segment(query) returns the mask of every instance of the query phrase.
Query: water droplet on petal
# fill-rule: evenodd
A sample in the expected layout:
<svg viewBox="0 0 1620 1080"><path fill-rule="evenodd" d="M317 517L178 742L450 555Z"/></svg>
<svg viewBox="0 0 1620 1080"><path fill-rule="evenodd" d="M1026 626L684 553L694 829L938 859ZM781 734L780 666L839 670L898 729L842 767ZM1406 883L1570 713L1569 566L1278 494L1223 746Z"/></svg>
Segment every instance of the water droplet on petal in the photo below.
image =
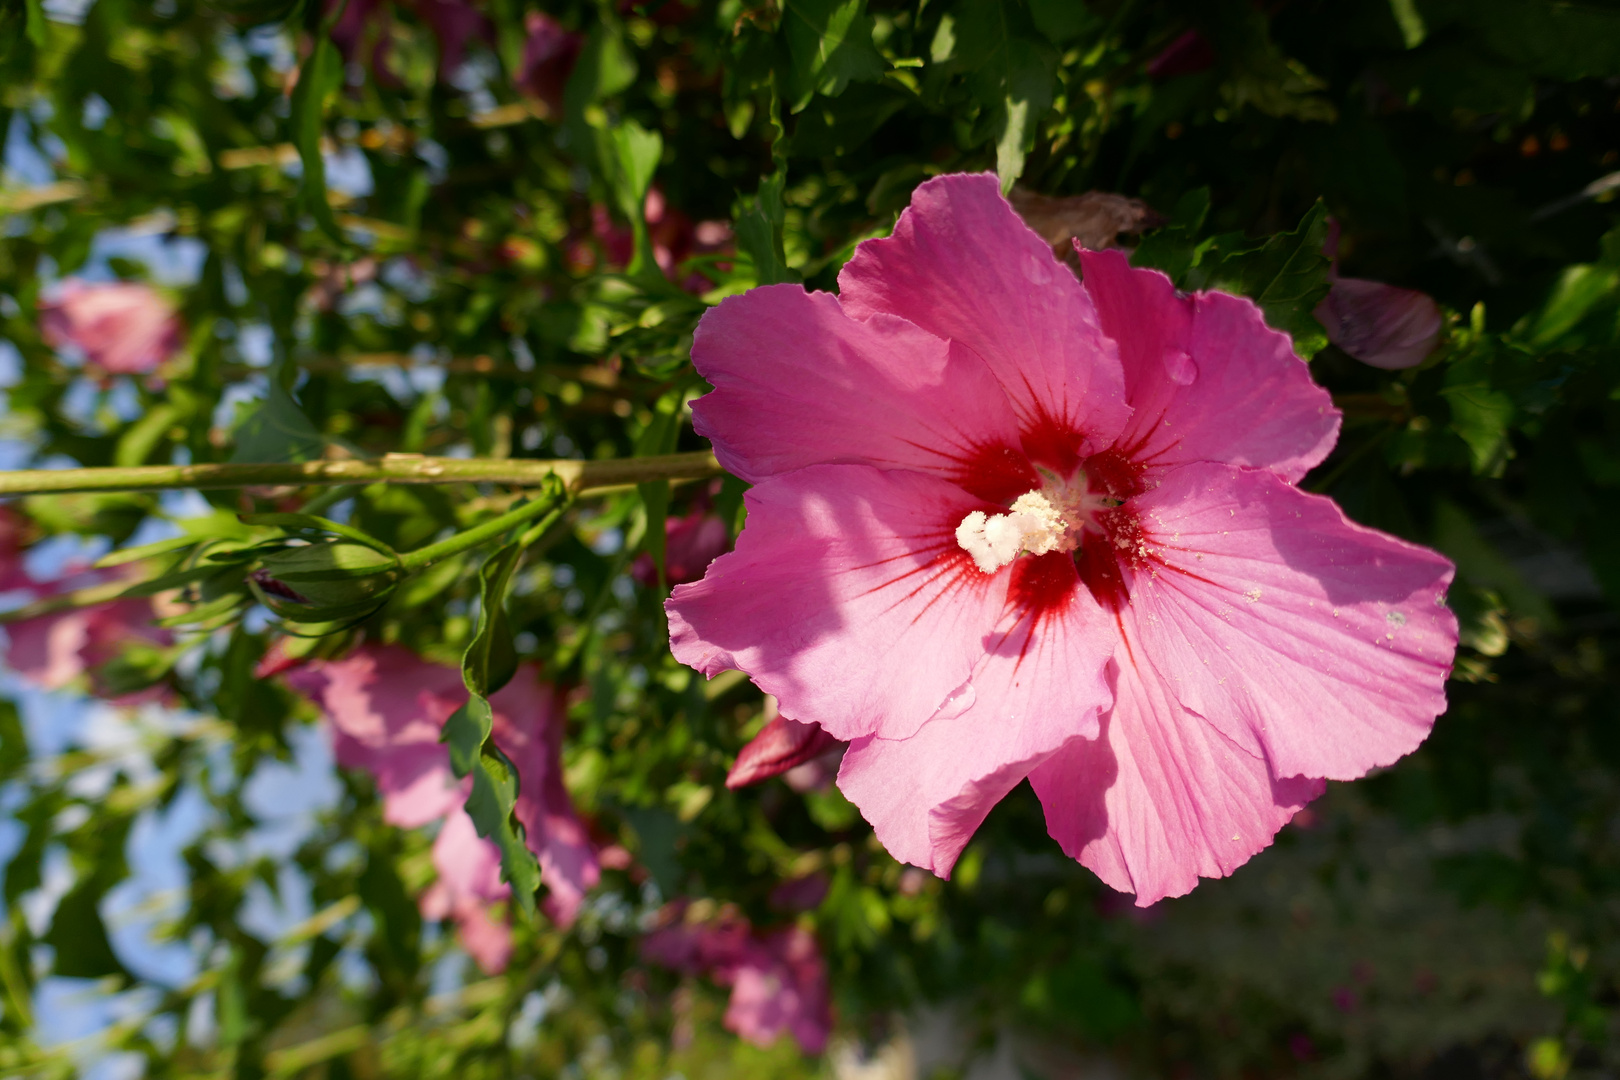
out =
<svg viewBox="0 0 1620 1080"><path fill-rule="evenodd" d="M960 716L973 706L976 700L976 691L971 681L966 681L949 694L940 705L931 719L947 720Z"/></svg>
<svg viewBox="0 0 1620 1080"><path fill-rule="evenodd" d="M1165 357L1165 366L1168 377L1174 382L1180 385L1189 385L1194 382L1198 374L1198 369L1196 364L1189 354L1179 351L1169 353Z"/></svg>
<svg viewBox="0 0 1620 1080"><path fill-rule="evenodd" d="M1024 274L1031 283L1038 286L1043 286L1049 284L1051 280L1051 261L1050 257L1030 253L1024 260Z"/></svg>

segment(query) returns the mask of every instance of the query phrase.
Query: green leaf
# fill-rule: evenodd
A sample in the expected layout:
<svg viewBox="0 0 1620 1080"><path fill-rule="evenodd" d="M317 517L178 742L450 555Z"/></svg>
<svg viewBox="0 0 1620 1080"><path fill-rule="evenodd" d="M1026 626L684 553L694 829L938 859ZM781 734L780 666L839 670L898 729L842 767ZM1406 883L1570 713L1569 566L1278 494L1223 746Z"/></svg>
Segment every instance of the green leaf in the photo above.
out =
<svg viewBox="0 0 1620 1080"><path fill-rule="evenodd" d="M9 701L0 701L0 781L7 780L26 766L29 760L29 749L15 704Z"/></svg>
<svg viewBox="0 0 1620 1080"><path fill-rule="evenodd" d="M1199 236L1210 208L1210 191L1208 187L1200 187L1184 194L1178 199L1167 223L1162 227L1147 234L1129 258L1134 267L1161 269L1178 286L1185 285L1188 273L1196 266L1209 247L1208 241L1200 241Z"/></svg>
<svg viewBox="0 0 1620 1080"><path fill-rule="evenodd" d="M872 43L873 20L866 12L865 0L785 0L782 27L791 62L788 97L791 112L800 112L817 92L834 97L842 92L850 80L877 81L883 77L888 66Z"/></svg>
<svg viewBox="0 0 1620 1080"><path fill-rule="evenodd" d="M1210 285L1252 297L1263 310L1268 325L1291 335L1296 353L1307 360L1327 345L1326 333L1312 313L1328 291L1331 262L1322 252L1328 229L1326 209L1319 200L1294 231L1274 235L1258 248L1227 255L1214 270Z"/></svg>
<svg viewBox="0 0 1620 1080"><path fill-rule="evenodd" d="M506 590L523 550L521 542L511 542L489 555L480 571L481 603L477 630L463 657L462 674L470 698L446 721L442 737L448 745L453 770L457 776L473 776L473 785L466 807L480 835L492 840L501 851L502 873L525 913L533 916L541 883L538 861L525 842L525 830L514 814L520 785L517 771L492 740L493 714L486 695L506 684L516 671L516 657L504 609Z"/></svg>
<svg viewBox="0 0 1620 1080"><path fill-rule="evenodd" d="M44 49L48 43L48 26L42 0L24 0L26 15L26 34L29 40L36 49Z"/></svg>
<svg viewBox="0 0 1620 1080"><path fill-rule="evenodd" d="M136 466L145 464L158 443L181 416L180 410L173 403L164 403L157 406L128 428L120 438L115 451L114 464L123 467Z"/></svg>
<svg viewBox="0 0 1620 1080"><path fill-rule="evenodd" d="M95 978L127 974L112 949L98 906L101 894L97 877L87 874L59 902L44 941L55 949L54 975L71 978Z"/></svg>
<svg viewBox="0 0 1620 1080"><path fill-rule="evenodd" d="M1433 543L1456 563L1459 576L1478 588L1491 590L1498 594L1516 617L1535 619L1545 630L1559 627L1558 617L1545 596L1531 586L1514 564L1483 536L1466 512L1449 500L1442 498L1435 505Z"/></svg>
<svg viewBox="0 0 1620 1080"><path fill-rule="evenodd" d="M487 557L479 572L481 611L477 630L464 655L463 672L468 688L475 693L486 695L493 694L507 684L516 672L517 658L505 610L505 597L513 573L524 551L518 542L513 542L502 546Z"/></svg>
<svg viewBox="0 0 1620 1080"><path fill-rule="evenodd" d="M97 569L104 569L187 548L194 546L200 542L195 536L181 536L131 548L116 550L99 559L92 566Z"/></svg>
<svg viewBox="0 0 1620 1080"><path fill-rule="evenodd" d="M660 589L663 589L666 576L666 522L670 498L670 483L665 480L640 483L638 489L645 511L644 548L653 559ZM652 419L636 443L636 454L641 457L673 453L679 436L681 395L672 391L658 401Z"/></svg>
<svg viewBox="0 0 1620 1080"><path fill-rule="evenodd" d="M1599 265L1581 264L1568 267L1562 272L1547 301L1536 315L1528 336L1529 345L1545 351L1562 341L1603 301L1614 296L1620 288L1620 269Z"/></svg>
<svg viewBox="0 0 1620 1080"><path fill-rule="evenodd" d="M976 131L995 144L998 177L1005 193L1022 173L1027 152L1033 145L1038 124L1052 103L1060 54L1039 34L1024 4L1010 0L965 0L958 8L948 30L943 22L932 49L937 61L946 52L951 66L965 72L969 89L981 104L981 116ZM940 35L949 34L948 46Z"/></svg>
<svg viewBox="0 0 1620 1080"><path fill-rule="evenodd" d="M572 118L581 115L587 106L627 88L635 81L638 65L624 44L617 26L603 20L592 29L565 87L564 97L566 110Z"/></svg>
<svg viewBox="0 0 1620 1080"><path fill-rule="evenodd" d="M1515 413L1514 399L1492 384L1492 363L1488 353L1482 350L1454 362L1447 371L1441 394L1449 404L1451 413L1450 427L1468 445L1475 473L1493 474L1505 464L1509 452L1508 432Z"/></svg>
<svg viewBox="0 0 1620 1080"><path fill-rule="evenodd" d="M751 259L754 266L756 285L764 285L799 281L799 276L787 266L783 238L785 173L780 170L761 180L757 194L752 198L744 200L742 209L734 216L738 248Z"/></svg>
<svg viewBox="0 0 1620 1080"><path fill-rule="evenodd" d="M258 409L239 425L235 433L235 449L230 460L234 463L283 463L315 460L322 455L325 443L320 433L305 415L295 399L273 376L267 396Z"/></svg>
<svg viewBox="0 0 1620 1080"><path fill-rule="evenodd" d="M320 146L324 127L324 111L327 98L342 87L344 62L337 48L323 28L317 35L314 50L301 68L290 102L292 141L298 150L303 172L299 195L300 206L313 216L320 228L340 244L346 246L347 242L337 225L327 197L324 164Z"/></svg>
<svg viewBox="0 0 1620 1080"><path fill-rule="evenodd" d="M1426 26L1414 0L1390 0L1391 13L1400 29L1406 48L1413 49L1421 45L1427 34Z"/></svg>
<svg viewBox="0 0 1620 1080"><path fill-rule="evenodd" d="M655 262L644 216L645 200L662 153L663 143L661 133L645 130L632 120L622 120L601 137L603 166L619 209L631 222L635 247L627 272L633 276L651 272L661 277Z"/></svg>

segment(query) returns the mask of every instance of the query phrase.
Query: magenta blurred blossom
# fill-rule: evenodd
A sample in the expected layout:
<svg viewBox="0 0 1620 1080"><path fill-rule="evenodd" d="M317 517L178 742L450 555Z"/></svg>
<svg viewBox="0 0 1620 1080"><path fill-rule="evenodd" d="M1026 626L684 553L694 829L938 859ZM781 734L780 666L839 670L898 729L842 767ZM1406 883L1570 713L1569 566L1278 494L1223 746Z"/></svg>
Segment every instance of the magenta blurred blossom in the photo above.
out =
<svg viewBox="0 0 1620 1080"><path fill-rule="evenodd" d="M502 938L492 926L490 907L510 895L499 877L499 856L492 842L476 837L464 805L471 781L455 779L440 734L444 722L467 698L458 668L427 662L400 646L364 645L339 661L318 660L286 672L288 684L320 703L332 728L335 756L342 767L370 772L383 799L385 821L403 828L445 821L433 851L439 882L421 899L424 915L456 919L465 946L486 970L501 970L506 960ZM516 811L541 865L546 914L563 926L572 923L586 892L597 883L599 871L593 846L562 784L561 749L565 715L553 690L539 682L532 668L522 668L508 685L492 696L494 742L517 768L521 785Z"/></svg>
<svg viewBox="0 0 1620 1080"><path fill-rule="evenodd" d="M1206 70L1213 66L1216 60L1216 53L1207 38L1197 30L1187 30L1147 63L1146 72L1153 80L1162 80L1181 75L1191 74Z"/></svg>
<svg viewBox="0 0 1620 1080"><path fill-rule="evenodd" d="M816 724L804 724L777 714L740 752L726 779L727 788L736 789L757 783L811 762L843 744Z"/></svg>
<svg viewBox="0 0 1620 1080"><path fill-rule="evenodd" d="M770 905L779 910L791 912L810 911L819 906L829 890L830 881L825 873L817 872L782 882L773 889L769 898Z"/></svg>
<svg viewBox="0 0 1620 1080"><path fill-rule="evenodd" d="M180 347L183 331L181 322L172 304L152 287L137 283L90 283L72 278L61 285L54 298L41 301L41 333L48 344L57 349L70 347L82 351L88 369L102 375L150 373L173 355Z"/></svg>
<svg viewBox="0 0 1620 1080"><path fill-rule="evenodd" d="M730 250L733 235L730 225L724 221L708 220L695 223L683 212L669 205L661 189L654 187L648 191L644 205L644 215L656 263L665 276L673 280L680 264L694 255L719 253ZM634 237L629 226L616 223L606 207L599 204L592 207L592 230L602 247L610 265L621 267L628 265L634 255ZM707 291L712 285L703 275L692 273L679 283L683 289L695 293Z"/></svg>
<svg viewBox="0 0 1620 1080"><path fill-rule="evenodd" d="M1339 222L1330 219L1329 232L1322 251L1332 262L1329 273L1330 291L1312 313L1325 329L1330 342L1354 358L1377 368L1396 370L1417 366L1434 350L1443 328L1443 316L1437 304L1428 294L1369 280L1341 277L1338 272Z"/></svg>
<svg viewBox="0 0 1620 1080"><path fill-rule="evenodd" d="M527 32L520 69L517 80L519 86L544 103L552 115L559 115L563 109L566 86L584 43L584 37L565 28L556 19L542 12L531 11L526 17L525 26Z"/></svg>
<svg viewBox="0 0 1620 1080"><path fill-rule="evenodd" d="M667 518L665 523L666 537L665 559L666 583L671 586L699 580L712 560L730 548L731 540L724 522L705 505L696 508L680 518ZM650 555L642 553L632 566L632 576L640 583L649 587L657 584L656 568Z"/></svg>
<svg viewBox="0 0 1620 1080"><path fill-rule="evenodd" d="M439 77L446 80L462 64L468 43L473 40L492 41L493 26L470 0L402 0L401 5L413 12L434 34L439 46ZM397 82L387 70L390 5L386 0L347 0L342 14L329 33L346 61L364 64L380 79L391 84ZM334 10L342 0L326 0L326 11Z"/></svg>
<svg viewBox="0 0 1620 1080"><path fill-rule="evenodd" d="M0 592L33 588L34 582L25 569L23 551L34 528L32 520L11 506L0 506Z"/></svg>
<svg viewBox="0 0 1620 1080"><path fill-rule="evenodd" d="M729 907L707 917L698 918L699 906L678 901L665 908L662 926L642 938L642 955L651 962L692 975L702 974L733 991L723 1021L726 1027L754 1045L769 1046L785 1033L791 1035L807 1053L821 1053L831 1028L831 1010L825 965L813 934L796 926L765 933L755 931L744 916Z"/></svg>
<svg viewBox="0 0 1620 1080"><path fill-rule="evenodd" d="M1354 358L1375 367L1392 370L1416 367L1434 350L1443 328L1443 316L1436 302L1425 293L1369 280L1341 277L1333 273L1329 292L1313 313L1326 330L1328 340Z"/></svg>
<svg viewBox="0 0 1620 1080"><path fill-rule="evenodd" d="M1180 294L1162 273L1131 268L1122 253L1081 251L1082 284L1002 198L995 176L942 176L921 185L889 238L864 242L840 273L838 296L784 284L754 289L708 310L694 335L693 362L715 390L694 403L694 423L728 471L749 483L747 524L734 551L713 561L702 581L677 587L667 605L675 657L708 675L740 668L791 717L850 743L837 780L894 857L945 876L991 807L1028 777L1061 848L1142 905L1190 891L1201 876L1226 876L1260 850L1330 779L1354 779L1415 749L1443 709L1457 626L1443 599L1453 568L1442 556L1350 522L1332 501L1295 486L1334 446L1340 421L1331 399L1251 301L1222 293Z"/></svg>

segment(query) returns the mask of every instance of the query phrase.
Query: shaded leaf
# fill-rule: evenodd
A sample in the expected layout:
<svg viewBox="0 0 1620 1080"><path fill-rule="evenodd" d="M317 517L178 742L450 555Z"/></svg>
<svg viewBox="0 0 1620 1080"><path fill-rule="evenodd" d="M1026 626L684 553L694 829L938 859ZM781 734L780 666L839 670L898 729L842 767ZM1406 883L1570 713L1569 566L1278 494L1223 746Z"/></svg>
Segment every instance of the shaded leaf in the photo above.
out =
<svg viewBox="0 0 1620 1080"><path fill-rule="evenodd" d="M876 81L884 75L887 65L872 43L873 20L865 11L865 0L785 0L782 29L792 63L789 79L788 102L792 113L801 111L816 92L837 97L851 80Z"/></svg>

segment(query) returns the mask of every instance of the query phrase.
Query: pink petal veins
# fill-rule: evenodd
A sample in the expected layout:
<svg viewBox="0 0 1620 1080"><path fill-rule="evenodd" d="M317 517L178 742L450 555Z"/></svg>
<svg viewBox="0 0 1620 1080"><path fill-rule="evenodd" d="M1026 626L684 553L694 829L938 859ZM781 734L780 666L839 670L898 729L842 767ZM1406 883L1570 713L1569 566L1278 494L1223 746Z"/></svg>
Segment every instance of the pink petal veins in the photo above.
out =
<svg viewBox="0 0 1620 1080"><path fill-rule="evenodd" d="M1116 347L1100 326L1092 301L1042 238L1023 223L1002 196L993 174L938 176L918 187L890 238L863 242L838 278L845 312L861 320L883 313L902 317L932 334L965 345L985 361L1012 400L1024 432L1026 449L1036 461L1063 470L1112 443L1129 415Z"/></svg>
<svg viewBox="0 0 1620 1080"><path fill-rule="evenodd" d="M1263 759L1250 755L1174 698L1174 671L1157 666L1140 641L1126 635L1113 663L1114 703L1098 740L1075 739L1032 771L1030 779L1045 808L1049 832L1063 848L1115 889L1136 894L1139 907L1191 891L1200 877L1225 877L1266 846L1297 810L1322 792L1323 781L1302 778L1275 781Z"/></svg>
<svg viewBox="0 0 1620 1080"><path fill-rule="evenodd" d="M738 667L780 701L783 712L846 740L873 733L899 738L911 735L962 686L984 653L983 638L999 621L1008 575L982 575L956 544L952 531L965 515L986 505L949 483L913 472L885 472L865 466L817 465L764 481L747 493L748 522L735 551L715 560L703 581L678 587L667 604L675 657L707 675Z"/></svg>
<svg viewBox="0 0 1620 1080"><path fill-rule="evenodd" d="M817 463L846 463L915 470L972 485L982 455L1020 446L1019 425L994 376L977 357L894 316L876 315L864 323L848 317L836 296L779 284L730 298L705 315L694 337L693 364L716 389L693 404L695 430L713 441L718 456L727 469L751 483Z"/></svg>
<svg viewBox="0 0 1620 1080"><path fill-rule="evenodd" d="M1002 623L984 638L984 652L954 709L943 710L909 738L866 737L851 744L839 773L839 788L860 808L894 858L946 875L990 809L1043 761L1075 736L1096 737L1099 713L1112 697L1102 675L1113 647L1112 620L1078 584L1071 559L1058 553L1028 560L1019 567ZM1017 593L1031 585L1019 578L1056 573L1067 580L1038 582L1044 600L1038 604L1019 599Z"/></svg>
<svg viewBox="0 0 1620 1080"><path fill-rule="evenodd" d="M1287 336L1266 326L1258 309L1248 300L1221 293L1179 295L1162 272L1130 268L1122 252L1080 252L1086 291L1095 303L1104 331L1118 342L1128 400L1134 412L1114 447L1140 467L1167 468L1193 461L1213 461L1269 469L1293 483L1326 457L1336 441L1340 417L1327 392L1312 381L1307 365L1295 355Z"/></svg>
<svg viewBox="0 0 1620 1080"><path fill-rule="evenodd" d="M1145 651L1174 678L1178 699L1247 751L1269 761L1275 774L1353 779L1415 750L1445 707L1444 690L1457 640L1457 621L1443 601L1454 568L1439 554L1349 522L1330 499L1298 491L1268 473L1200 463L1168 473L1162 485L1134 501L1152 560L1134 570L1128 619Z"/></svg>

